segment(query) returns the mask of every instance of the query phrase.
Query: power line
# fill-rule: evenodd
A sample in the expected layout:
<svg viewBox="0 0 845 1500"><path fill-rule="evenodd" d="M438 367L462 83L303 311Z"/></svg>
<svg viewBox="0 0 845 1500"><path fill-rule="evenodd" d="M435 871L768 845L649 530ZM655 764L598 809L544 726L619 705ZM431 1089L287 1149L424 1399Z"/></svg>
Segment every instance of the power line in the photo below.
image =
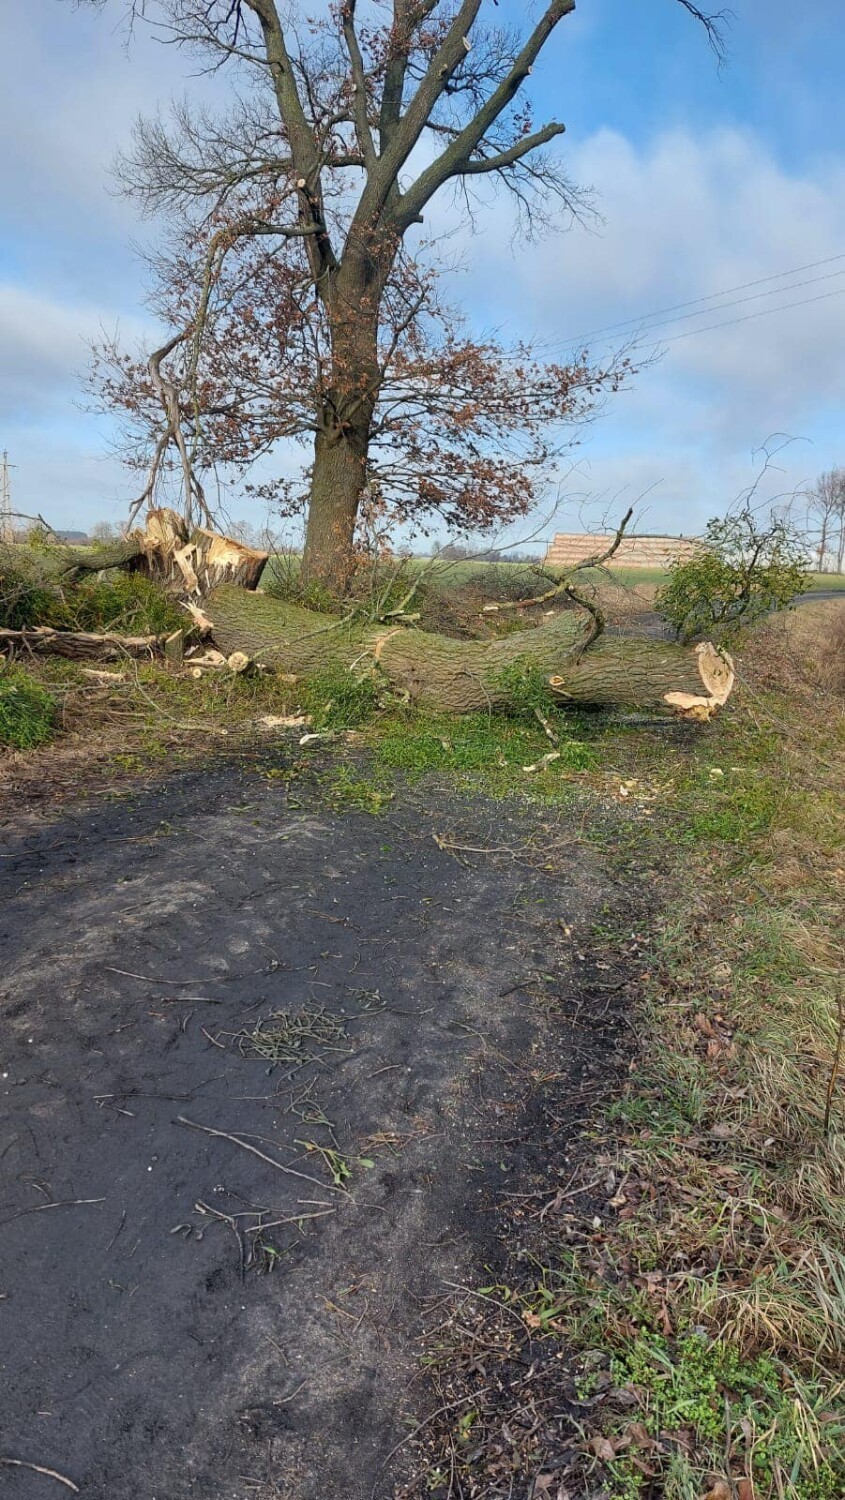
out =
<svg viewBox="0 0 845 1500"><path fill-rule="evenodd" d="M843 295L845 287L837 290L806 299L772 308L764 309L757 312L703 327L690 330L686 332L661 341L666 345L700 334L715 330L732 326L756 319ZM781 290L790 290L786 288Z"/></svg>
<svg viewBox="0 0 845 1500"><path fill-rule="evenodd" d="M845 275L845 267L837 271L791 284L787 287L773 288L768 291L737 299L731 302L725 302L713 307L703 308L698 311L652 323L643 328L643 334L649 334L655 329L702 317L747 304L754 301L828 281Z"/></svg>
<svg viewBox="0 0 845 1500"><path fill-rule="evenodd" d="M799 307L830 299L845 294L845 287L841 287L831 292L761 310L751 314L692 329L668 338L663 338L656 341L658 347L663 347L698 334L732 326ZM778 289L781 294L803 286L813 285L833 278L825 276ZM731 304L723 304L724 308L743 305L759 299L756 295L752 297L740 299ZM723 310L719 307L705 309L700 313L692 316L701 316ZM507 356L510 360L523 359L523 355L511 354ZM671 319L666 321L671 325L683 319ZM844 270L833 275L845 275ZM604 340L608 344L612 344L613 340ZM658 324L652 327L666 326ZM646 328L645 333L652 331Z"/></svg>
<svg viewBox="0 0 845 1500"><path fill-rule="evenodd" d="M708 302L776 280L780 280L845 259L845 252L787 270L754 280L711 294L615 323L566 341L569 345L586 343L602 334L645 323L654 318L660 317ZM715 307L702 309L701 315L719 310ZM773 292L790 290L788 288L774 288Z"/></svg>

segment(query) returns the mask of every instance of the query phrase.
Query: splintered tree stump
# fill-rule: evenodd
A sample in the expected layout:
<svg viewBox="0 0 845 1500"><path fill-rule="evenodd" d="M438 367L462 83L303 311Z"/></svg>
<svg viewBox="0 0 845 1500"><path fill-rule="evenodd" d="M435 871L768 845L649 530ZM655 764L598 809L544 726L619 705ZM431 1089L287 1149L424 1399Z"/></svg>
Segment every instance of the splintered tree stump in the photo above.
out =
<svg viewBox="0 0 845 1500"><path fill-rule="evenodd" d="M589 643L584 620L573 612L563 613L536 629L485 642L460 641L403 627L373 626L329 617L264 595L249 594L227 585L217 589L202 603L214 642L227 656L241 650L257 663L302 677L326 670L349 670L362 675L370 669L413 702L442 712L459 713L508 707L518 697L520 677L542 675L551 701L588 705L611 704L652 709L659 708L694 718L708 718L730 695L734 680L731 660L707 644L693 648L653 641L601 636Z"/></svg>
<svg viewBox="0 0 845 1500"><path fill-rule="evenodd" d="M150 509L144 531L136 530L125 537L92 549L59 545L42 547L17 546L9 550L9 559L15 572L23 571L33 584L58 585L73 583L81 577L116 568L144 573L182 595L198 597L227 582L246 590L255 590L270 554L209 530L195 528L190 534L182 518L169 508Z"/></svg>
<svg viewBox="0 0 845 1500"><path fill-rule="evenodd" d="M144 534L140 534L140 546L148 571L190 597L200 597L224 583L231 583L245 590L255 590L270 554L204 528L196 528L189 534L181 518L167 507L149 510Z"/></svg>

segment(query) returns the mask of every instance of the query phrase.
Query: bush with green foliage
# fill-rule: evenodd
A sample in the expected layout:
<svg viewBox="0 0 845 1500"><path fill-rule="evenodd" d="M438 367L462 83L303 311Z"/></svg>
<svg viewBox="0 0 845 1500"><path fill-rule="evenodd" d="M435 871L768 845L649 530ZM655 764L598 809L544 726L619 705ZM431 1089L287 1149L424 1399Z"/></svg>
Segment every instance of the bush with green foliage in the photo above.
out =
<svg viewBox="0 0 845 1500"><path fill-rule="evenodd" d="M35 748L52 738L56 715L56 703L52 695L22 669L15 667L0 667L0 745L19 750Z"/></svg>
<svg viewBox="0 0 845 1500"><path fill-rule="evenodd" d="M128 634L160 634L178 629L185 621L185 615L163 588L142 574L112 570L68 584L43 576L29 550L6 548L0 550L0 626L11 629L22 629L46 626L53 629Z"/></svg>
<svg viewBox="0 0 845 1500"><path fill-rule="evenodd" d="M667 583L658 591L654 605L662 618L672 625L683 643L705 635L726 643L741 630L766 614L785 608L806 586L806 550L799 534L784 520L770 518L763 521L748 507L708 523L701 548L693 557L673 563Z"/></svg>

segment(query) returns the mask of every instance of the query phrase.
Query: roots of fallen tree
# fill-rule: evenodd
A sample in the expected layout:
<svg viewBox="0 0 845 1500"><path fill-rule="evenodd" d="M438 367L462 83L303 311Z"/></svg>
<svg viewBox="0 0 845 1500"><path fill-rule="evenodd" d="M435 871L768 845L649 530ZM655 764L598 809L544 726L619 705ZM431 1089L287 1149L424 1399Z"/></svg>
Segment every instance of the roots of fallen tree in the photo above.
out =
<svg viewBox="0 0 845 1500"><path fill-rule="evenodd" d="M693 648L646 640L600 637L590 642L582 618L567 611L537 629L486 642L460 641L403 627L372 626L335 619L268 597L225 585L212 592L202 605L215 644L226 654L242 651L260 664L302 677L328 671L378 672L392 688L418 704L451 714L509 706L517 699L528 673L544 681L550 701L575 704L613 704L649 708L662 707L693 718L706 719L727 700L735 680L731 661L707 643Z"/></svg>

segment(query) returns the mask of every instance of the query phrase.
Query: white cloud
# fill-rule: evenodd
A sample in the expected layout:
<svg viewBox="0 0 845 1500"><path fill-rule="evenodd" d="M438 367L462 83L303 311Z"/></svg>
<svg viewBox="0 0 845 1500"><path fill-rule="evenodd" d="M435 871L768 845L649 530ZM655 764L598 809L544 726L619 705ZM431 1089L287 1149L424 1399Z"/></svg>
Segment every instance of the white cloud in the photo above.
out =
<svg viewBox="0 0 845 1500"><path fill-rule="evenodd" d="M503 205L464 248L470 274L456 285L503 334L539 335L547 349L562 352L585 334L832 256L845 256L845 160L828 160L803 177L784 170L755 136L737 129L720 129L697 139L682 131L667 132L640 149L618 134L602 130L569 152L574 177L597 187L604 223L588 234L580 228L529 247L512 244L513 223ZM810 437L816 447L796 446L783 456L785 488L843 456L836 448L845 393L845 258L781 280L737 291L719 300L730 304L776 287L776 295L705 313L657 328L644 341L644 350L665 338L663 359L642 373L627 394L615 399L584 445L592 482L603 493L629 471L633 491L663 479L652 503L655 525L683 526L689 510L699 522L748 482L750 453L776 431ZM824 300L706 332L705 327L817 296ZM634 322L591 341L599 357L639 329ZM832 278L801 287L815 277Z"/></svg>
<svg viewBox="0 0 845 1500"><path fill-rule="evenodd" d="M0 421L40 421L57 403L66 406L87 362L89 345L102 335L104 329L113 330L119 320L114 311L91 304L76 305L34 293L14 284L0 283ZM136 317L121 321L122 331L129 343L143 335L147 328Z"/></svg>

